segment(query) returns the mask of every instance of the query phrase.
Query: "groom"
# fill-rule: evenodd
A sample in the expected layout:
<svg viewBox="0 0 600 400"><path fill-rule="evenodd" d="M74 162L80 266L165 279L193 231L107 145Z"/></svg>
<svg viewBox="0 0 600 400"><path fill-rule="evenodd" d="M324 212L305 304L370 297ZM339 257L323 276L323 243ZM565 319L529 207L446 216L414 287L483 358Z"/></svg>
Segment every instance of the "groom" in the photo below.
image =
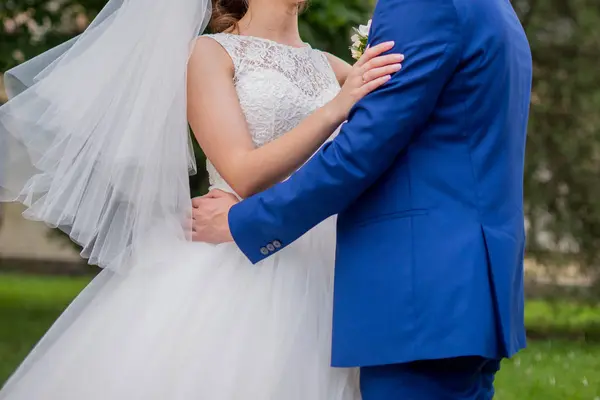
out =
<svg viewBox="0 0 600 400"><path fill-rule="evenodd" d="M406 55L403 69L387 85L360 101L337 137L288 180L240 203L220 192L194 202L203 218L195 227L197 240L220 242L233 240L254 264L278 252L327 217L339 213L338 222L332 361L335 367L361 367L361 387L364 400L396 400L492 399L494 377L502 358L509 357L525 346L523 315L523 253L525 244L522 178L532 70L528 41L509 0L379 0L373 20L370 43L395 40L394 52Z"/></svg>

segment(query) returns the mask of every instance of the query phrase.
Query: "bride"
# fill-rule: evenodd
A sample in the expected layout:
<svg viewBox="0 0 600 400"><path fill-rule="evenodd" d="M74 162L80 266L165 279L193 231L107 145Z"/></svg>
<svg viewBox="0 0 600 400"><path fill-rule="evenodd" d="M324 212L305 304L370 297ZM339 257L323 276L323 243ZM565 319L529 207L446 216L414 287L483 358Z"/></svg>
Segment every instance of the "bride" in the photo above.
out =
<svg viewBox="0 0 600 400"><path fill-rule="evenodd" d="M202 0L111 0L83 35L8 72L6 82L11 100L0 109L0 145L9 148L8 175L0 178L0 200L23 202L28 208L24 216L64 230L83 247L83 255L104 269L60 317L0 392L1 400L189 400L193 399L358 400L357 371L329 368L335 221L330 218L287 249L254 268L233 244L215 246L189 241L193 233L185 231L192 211L186 172L195 168L189 149L188 120L207 157L211 186L247 197L284 179L307 160L336 130L357 100L382 85L400 68L401 55L381 55L392 48L390 42L370 48L354 67L299 40L297 13L304 5L294 0L217 0L211 5ZM197 37L209 21L214 34Z"/></svg>

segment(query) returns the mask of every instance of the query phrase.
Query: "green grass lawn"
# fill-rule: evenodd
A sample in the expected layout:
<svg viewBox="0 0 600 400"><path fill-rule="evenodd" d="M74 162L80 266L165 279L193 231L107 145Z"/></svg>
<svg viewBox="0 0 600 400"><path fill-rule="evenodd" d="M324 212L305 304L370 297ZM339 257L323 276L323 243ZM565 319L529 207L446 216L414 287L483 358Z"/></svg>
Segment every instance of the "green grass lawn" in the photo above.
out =
<svg viewBox="0 0 600 400"><path fill-rule="evenodd" d="M600 400L600 343L581 340L546 340L530 340L529 348L513 359L505 362L497 380L497 400ZM4 381L77 293L89 282L89 278L41 277L17 275L0 275L0 383ZM577 332L583 332L582 337L594 335L600 325L600 306L582 305L565 302L551 304L541 301L528 301L526 311L527 326L537 333L544 332L555 332L571 337L578 337Z"/></svg>
<svg viewBox="0 0 600 400"><path fill-rule="evenodd" d="M91 278L38 277L34 276L8 275L0 275L0 382L4 382L9 375L69 303L85 286Z"/></svg>
<svg viewBox="0 0 600 400"><path fill-rule="evenodd" d="M497 378L497 400L600 400L600 346L577 342L555 341L530 341L528 349L512 359L505 361Z"/></svg>

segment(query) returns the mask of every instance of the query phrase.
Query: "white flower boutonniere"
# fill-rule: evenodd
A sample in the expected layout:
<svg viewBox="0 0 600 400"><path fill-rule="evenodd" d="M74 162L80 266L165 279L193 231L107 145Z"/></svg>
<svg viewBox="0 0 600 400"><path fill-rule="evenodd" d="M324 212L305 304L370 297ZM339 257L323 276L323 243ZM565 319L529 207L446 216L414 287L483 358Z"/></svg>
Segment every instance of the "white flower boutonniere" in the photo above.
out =
<svg viewBox="0 0 600 400"><path fill-rule="evenodd" d="M359 60L363 54L366 49L368 41L372 20L369 20L367 25L361 25L357 28L353 28L355 34L351 37L352 45L350 48L352 56L355 60Z"/></svg>

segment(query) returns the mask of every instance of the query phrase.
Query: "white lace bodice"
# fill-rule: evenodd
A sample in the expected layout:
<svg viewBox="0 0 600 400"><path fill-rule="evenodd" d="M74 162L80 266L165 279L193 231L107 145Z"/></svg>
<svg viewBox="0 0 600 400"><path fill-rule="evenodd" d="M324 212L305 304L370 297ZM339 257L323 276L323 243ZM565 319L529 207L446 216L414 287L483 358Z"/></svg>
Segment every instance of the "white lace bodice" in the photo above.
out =
<svg viewBox="0 0 600 400"><path fill-rule="evenodd" d="M315 110L331 100L338 92L340 88L335 75L324 53L308 46L299 48L289 46L261 38L222 33L214 35L205 35L219 42L232 58L235 71L234 82L241 106L247 121L249 131L256 146L261 146L290 131ZM206 162L211 187L232 191L210 162Z"/></svg>

